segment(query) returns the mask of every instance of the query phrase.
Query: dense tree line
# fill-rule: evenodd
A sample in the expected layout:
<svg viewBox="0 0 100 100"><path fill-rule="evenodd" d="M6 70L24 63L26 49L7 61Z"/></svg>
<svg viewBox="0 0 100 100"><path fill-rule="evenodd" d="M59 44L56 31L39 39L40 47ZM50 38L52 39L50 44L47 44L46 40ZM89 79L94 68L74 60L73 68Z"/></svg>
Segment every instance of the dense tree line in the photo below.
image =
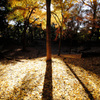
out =
<svg viewBox="0 0 100 100"><path fill-rule="evenodd" d="M23 50L28 45L32 46L33 42L34 44L34 39L44 39L48 38L48 34L52 35L51 36L49 41L59 41L59 55L60 53L61 45L61 41L66 41L70 43L79 43L89 41L100 41L100 1L98 0L88 0L90 1L84 0L58 0L60 1L52 0L51 2L43 0L33 0L35 1L29 0L22 1L18 0L1 0L0 3L0 40L2 45L2 43L6 44L8 43L7 40L10 41L10 40L15 42L12 43L20 44L23 45ZM49 9L50 8L50 4L51 6L51 10L52 11L46 9L48 8ZM46 30L46 26L48 30L48 28L49 26L49 30L50 31ZM52 18L51 19L50 21L48 17ZM46 11L48 15L46 15ZM48 26L48 22L50 25Z"/></svg>

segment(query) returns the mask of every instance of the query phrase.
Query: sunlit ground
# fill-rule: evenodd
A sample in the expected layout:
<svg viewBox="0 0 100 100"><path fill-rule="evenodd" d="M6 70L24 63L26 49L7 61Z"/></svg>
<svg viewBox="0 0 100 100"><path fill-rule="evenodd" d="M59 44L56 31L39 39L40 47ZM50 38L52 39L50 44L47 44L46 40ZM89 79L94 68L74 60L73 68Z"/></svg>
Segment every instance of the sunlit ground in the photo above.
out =
<svg viewBox="0 0 100 100"><path fill-rule="evenodd" d="M61 57L53 56L52 61L52 83L53 89L52 87L53 100L90 100L88 93L87 94L84 88L80 82L71 71L67 65L65 64L68 64L73 70L77 76L89 91L92 95L95 100L100 100L100 74L94 73L93 68L94 68L90 62L78 59L65 58ZM41 100L42 98L43 88L45 75L46 67L46 57L40 57L42 58L27 59L29 60L23 59L22 59L16 63L2 64L0 64L0 100ZM99 65L96 70L98 70L100 73L100 65ZM91 70L90 70L87 68L86 70L86 65L88 68L89 66ZM82 65L85 66L85 67L80 66ZM96 61L96 63L100 63L98 62Z"/></svg>

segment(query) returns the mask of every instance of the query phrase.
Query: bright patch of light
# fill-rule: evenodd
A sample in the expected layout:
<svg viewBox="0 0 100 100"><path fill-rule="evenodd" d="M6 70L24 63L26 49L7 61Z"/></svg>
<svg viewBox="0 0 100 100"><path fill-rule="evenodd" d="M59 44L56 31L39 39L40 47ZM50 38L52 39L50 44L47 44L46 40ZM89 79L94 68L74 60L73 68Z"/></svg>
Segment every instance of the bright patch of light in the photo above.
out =
<svg viewBox="0 0 100 100"><path fill-rule="evenodd" d="M55 10L53 8L53 7L52 3L50 7L51 11ZM45 7L41 10L44 12L46 12L46 6L43 6Z"/></svg>
<svg viewBox="0 0 100 100"><path fill-rule="evenodd" d="M80 30L79 30L76 32L80 33Z"/></svg>
<svg viewBox="0 0 100 100"><path fill-rule="evenodd" d="M12 20L10 21L9 22L10 25L15 25L15 21Z"/></svg>
<svg viewBox="0 0 100 100"><path fill-rule="evenodd" d="M82 10L89 10L92 9L88 6L84 5L82 8Z"/></svg>
<svg viewBox="0 0 100 100"><path fill-rule="evenodd" d="M0 7L0 10L3 11L5 10L5 7Z"/></svg>
<svg viewBox="0 0 100 100"><path fill-rule="evenodd" d="M13 94L13 91L18 92L16 93L20 93L20 89L23 88L26 90L24 92L22 89L22 94L20 94L20 99L21 97L24 93L26 91L27 91L27 95L26 93L27 97L26 95L25 98L29 98L30 96L30 95L34 97L35 99L35 96L38 97L39 100L41 99L41 94L39 94L40 93L42 93L44 79L46 66L46 62L45 60L43 61L41 60L46 58L37 58L39 59L30 60L26 60L24 59L19 62L16 63L18 64L13 65L13 63L3 66L4 67L6 67L6 69L5 69L1 72L5 72L4 76L3 74L1 79L1 76L0 79L0 88L1 86L0 95L1 98L1 95L4 91L5 93L5 99L8 99L6 98L12 94L14 96L11 98L16 99L14 98L18 96L18 94L14 94L14 95ZM29 89L33 90L32 91L32 94L30 94ZM37 88L40 91L36 91ZM1 65L0 67L1 69ZM33 93L34 91L34 95ZM38 95L37 94L38 92ZM3 95L2 96L3 98Z"/></svg>
<svg viewBox="0 0 100 100"><path fill-rule="evenodd" d="M89 29L92 29L92 27L89 27Z"/></svg>
<svg viewBox="0 0 100 100"><path fill-rule="evenodd" d="M80 24L80 28L83 28L85 26L81 25Z"/></svg>
<svg viewBox="0 0 100 100"><path fill-rule="evenodd" d="M51 11L55 10L53 9L53 5L51 3Z"/></svg>

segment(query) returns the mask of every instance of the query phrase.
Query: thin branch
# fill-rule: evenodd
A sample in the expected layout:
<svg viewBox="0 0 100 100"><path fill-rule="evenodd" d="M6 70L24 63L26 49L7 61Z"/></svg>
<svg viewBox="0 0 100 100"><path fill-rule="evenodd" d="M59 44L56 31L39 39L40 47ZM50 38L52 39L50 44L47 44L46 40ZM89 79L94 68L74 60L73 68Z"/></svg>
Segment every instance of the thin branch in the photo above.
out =
<svg viewBox="0 0 100 100"><path fill-rule="evenodd" d="M84 2L84 0L82 0L83 4L84 4L90 7L91 9L92 7L92 6Z"/></svg>
<svg viewBox="0 0 100 100"><path fill-rule="evenodd" d="M60 25L55 16L53 15L54 18L58 24L60 27Z"/></svg>
<svg viewBox="0 0 100 100"><path fill-rule="evenodd" d="M32 24L40 18L36 18L32 23L29 24Z"/></svg>
<svg viewBox="0 0 100 100"><path fill-rule="evenodd" d="M32 14L34 9L38 7L33 7L29 15L28 20L30 18L31 14ZM37 0L36 2L33 4L36 4Z"/></svg>
<svg viewBox="0 0 100 100"><path fill-rule="evenodd" d="M29 19L31 15L33 12L33 10L36 8L32 8L32 9L27 19Z"/></svg>
<svg viewBox="0 0 100 100"><path fill-rule="evenodd" d="M60 25L61 23L61 22L58 16L56 16L58 15L53 12L50 13L53 14L58 18Z"/></svg>

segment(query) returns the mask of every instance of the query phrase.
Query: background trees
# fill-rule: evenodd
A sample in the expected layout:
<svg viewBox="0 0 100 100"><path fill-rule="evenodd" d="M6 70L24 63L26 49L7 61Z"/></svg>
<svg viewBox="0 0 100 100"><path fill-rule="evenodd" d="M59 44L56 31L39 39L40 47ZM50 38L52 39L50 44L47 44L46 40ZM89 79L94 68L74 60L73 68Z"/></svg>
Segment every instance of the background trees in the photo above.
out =
<svg viewBox="0 0 100 100"><path fill-rule="evenodd" d="M84 1L82 0L83 3L86 8L85 10L83 6L82 12L84 15L84 23L86 26L84 27L87 27L90 34L90 39L92 39L95 35L97 38L98 41L100 35L98 34L100 34L98 30L100 29L99 22L100 16L99 18L100 14L100 1L98 0L93 0L85 1L87 0Z"/></svg>
<svg viewBox="0 0 100 100"><path fill-rule="evenodd" d="M0 3L0 37L4 37L3 38L7 37L8 25L8 23L6 19L6 15L8 14L9 10L9 5L7 5L8 1L9 0L1 0ZM2 40L1 42L3 42ZM0 44L1 44L1 43L0 42Z"/></svg>
<svg viewBox="0 0 100 100"><path fill-rule="evenodd" d="M49 27L49 31L47 31L47 33L51 31L51 37L52 41L56 40L54 41L60 40L59 45L59 53L60 55L61 43L61 38L63 42L64 40L68 41L64 43L68 44L67 43L75 45L75 43L80 43L84 41L86 42L89 41L99 41L100 39L100 4L99 0L88 0L90 1L84 0L61 0L55 1L57 0L52 0L51 2L51 30ZM0 31L1 37L6 37L17 42L12 42L14 43L23 44L23 48L24 50L26 46L32 46L34 39L46 39L46 22L50 16L47 17L46 14L47 8L46 1L44 0L19 0L1 0L0 3L0 24L1 22ZM49 50L51 48L50 46Z"/></svg>

